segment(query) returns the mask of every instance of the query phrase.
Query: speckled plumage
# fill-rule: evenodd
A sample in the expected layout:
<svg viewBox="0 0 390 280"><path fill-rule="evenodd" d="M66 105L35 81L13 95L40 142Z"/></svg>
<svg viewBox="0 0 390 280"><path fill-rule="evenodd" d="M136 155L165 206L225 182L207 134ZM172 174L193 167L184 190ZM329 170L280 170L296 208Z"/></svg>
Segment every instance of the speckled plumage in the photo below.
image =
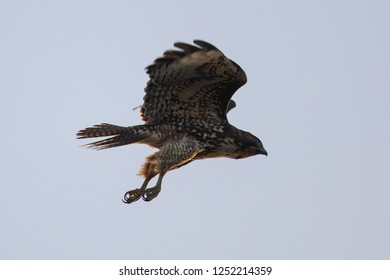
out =
<svg viewBox="0 0 390 280"><path fill-rule="evenodd" d="M150 78L145 89L144 103L141 107L141 115L144 125L124 127L108 124L97 125L81 130L77 134L78 138L87 138L108 136L112 137L86 145L98 149L103 149L135 143L146 144L160 150L147 158L139 174L146 179L140 188L126 192L123 201L129 203L137 201L141 196L145 201L149 201L157 196L161 189L162 179L167 172L173 169L178 168L194 160L218 157L224 157L236 159L249 157L258 154L267 154L260 140L248 132L242 131L229 124L226 114L237 105L231 98L237 89L246 83L246 76L243 70L214 46L203 41L195 40L196 46L183 43L174 43L180 50L171 50L167 51L151 65L146 68ZM155 175L159 175L156 186L151 188L146 188L149 182Z"/></svg>

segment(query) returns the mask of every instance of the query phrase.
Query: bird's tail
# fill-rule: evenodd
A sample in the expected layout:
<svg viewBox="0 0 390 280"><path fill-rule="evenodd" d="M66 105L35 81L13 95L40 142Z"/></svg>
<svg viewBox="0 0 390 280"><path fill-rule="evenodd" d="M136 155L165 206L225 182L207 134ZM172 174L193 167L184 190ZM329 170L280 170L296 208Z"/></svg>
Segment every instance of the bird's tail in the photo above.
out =
<svg viewBox="0 0 390 280"><path fill-rule="evenodd" d="M96 125L80 130L77 134L78 139L99 137L114 136L109 138L99 141L87 144L85 146L99 150L109 148L135 143L140 141L146 138L145 130L142 125L138 126L128 127L117 126L112 124L102 123L104 124Z"/></svg>

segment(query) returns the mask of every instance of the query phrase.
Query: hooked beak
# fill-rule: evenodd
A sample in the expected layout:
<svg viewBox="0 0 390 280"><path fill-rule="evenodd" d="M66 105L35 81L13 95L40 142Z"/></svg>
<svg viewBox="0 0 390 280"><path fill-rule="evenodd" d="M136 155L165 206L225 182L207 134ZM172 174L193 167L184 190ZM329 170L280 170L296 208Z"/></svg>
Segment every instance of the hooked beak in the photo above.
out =
<svg viewBox="0 0 390 280"><path fill-rule="evenodd" d="M266 156L268 156L268 152L263 148L265 147L258 147L258 152L257 150L258 154L262 154Z"/></svg>

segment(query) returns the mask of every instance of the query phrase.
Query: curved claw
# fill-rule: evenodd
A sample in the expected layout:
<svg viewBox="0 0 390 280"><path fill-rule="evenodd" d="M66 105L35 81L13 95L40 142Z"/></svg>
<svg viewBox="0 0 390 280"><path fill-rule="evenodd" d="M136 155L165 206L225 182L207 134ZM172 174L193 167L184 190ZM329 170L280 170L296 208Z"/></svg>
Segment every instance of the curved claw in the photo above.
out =
<svg viewBox="0 0 390 280"><path fill-rule="evenodd" d="M161 188L156 186L156 187L149 188L145 190L145 191L142 195L143 200L148 202L152 200L153 199L158 196L158 195L161 190Z"/></svg>
<svg viewBox="0 0 390 280"><path fill-rule="evenodd" d="M129 204L136 201L140 199L140 198L143 194L140 189L133 189L135 190L131 190L127 192L126 192L122 200L125 203Z"/></svg>

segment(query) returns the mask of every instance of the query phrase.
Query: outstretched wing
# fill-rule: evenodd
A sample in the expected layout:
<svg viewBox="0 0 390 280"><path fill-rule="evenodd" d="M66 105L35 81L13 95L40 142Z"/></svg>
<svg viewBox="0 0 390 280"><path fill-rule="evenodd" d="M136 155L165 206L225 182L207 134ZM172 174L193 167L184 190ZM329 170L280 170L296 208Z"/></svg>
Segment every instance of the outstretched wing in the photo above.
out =
<svg viewBox="0 0 390 280"><path fill-rule="evenodd" d="M182 50L169 50L164 53L163 57L156 59L154 63L146 68L150 78L145 89L144 103L141 108L141 115L145 123L153 124L162 123L201 122L214 122L219 123L227 121L226 115L229 110L235 107L235 103L231 98L237 89L246 83L246 74L236 63L229 59L219 50L214 46L204 41L193 40L199 47L183 43L175 43L174 46Z"/></svg>

